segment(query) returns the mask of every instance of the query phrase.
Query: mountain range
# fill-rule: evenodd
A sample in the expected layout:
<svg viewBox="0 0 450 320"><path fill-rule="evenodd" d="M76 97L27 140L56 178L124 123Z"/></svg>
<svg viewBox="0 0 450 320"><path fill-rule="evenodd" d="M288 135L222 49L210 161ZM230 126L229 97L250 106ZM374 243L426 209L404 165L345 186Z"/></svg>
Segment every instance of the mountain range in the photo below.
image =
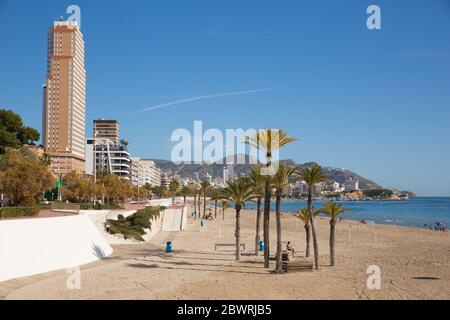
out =
<svg viewBox="0 0 450 320"><path fill-rule="evenodd" d="M156 159L152 159L162 170L171 174L180 176L182 178L193 178L196 172L198 173L200 178L204 177L207 173L211 175L213 179L223 177L224 163L231 162L230 167L236 177L249 174L251 170L250 160L248 155L236 155L231 158L225 158L221 161L213 163L191 164L193 163L179 163L179 164L166 160ZM325 175L330 179L342 184L347 181L352 180L359 180L359 185L360 189L380 189L383 187L375 182L365 178L358 174L350 170L332 167L322 167L325 172ZM302 167L311 165L313 163L308 163L300 164L291 159L281 160L282 163L291 166L295 166L300 169Z"/></svg>

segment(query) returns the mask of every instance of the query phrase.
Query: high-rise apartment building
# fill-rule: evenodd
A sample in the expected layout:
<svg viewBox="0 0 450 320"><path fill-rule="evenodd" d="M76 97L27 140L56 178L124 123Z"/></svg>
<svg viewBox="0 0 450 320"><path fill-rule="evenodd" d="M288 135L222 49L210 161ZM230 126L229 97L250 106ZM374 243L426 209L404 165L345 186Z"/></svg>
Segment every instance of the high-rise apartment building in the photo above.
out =
<svg viewBox="0 0 450 320"><path fill-rule="evenodd" d="M154 161L146 159L142 159L141 161L143 162L145 169L145 173L144 184L149 184L152 186L161 186L161 171Z"/></svg>
<svg viewBox="0 0 450 320"><path fill-rule="evenodd" d="M97 138L105 138L110 140L116 145L120 144L119 143L119 124L117 120L110 120L100 119L98 120L94 120L94 137Z"/></svg>
<svg viewBox="0 0 450 320"><path fill-rule="evenodd" d="M139 186L145 186L147 183L151 186L161 186L161 172L159 168L154 161L145 159L135 158L131 158L131 180L134 185Z"/></svg>
<svg viewBox="0 0 450 320"><path fill-rule="evenodd" d="M91 141L88 138L87 144L93 143L93 161L95 173L99 172L104 171L115 174L122 178L127 180L131 180L131 165L130 154L128 151L126 146L118 144L114 144L111 140L104 138L96 138Z"/></svg>
<svg viewBox="0 0 450 320"><path fill-rule="evenodd" d="M127 149L127 146L119 143L119 124L117 120L109 120L101 119L99 120L94 120L94 139L86 139L86 173L92 175L102 171L113 173L124 179L128 180L132 180L132 169L130 155Z"/></svg>
<svg viewBox="0 0 450 320"><path fill-rule="evenodd" d="M42 141L46 152L51 158L51 171L57 175L63 175L73 171L84 173L85 167L85 111L86 107L85 98L85 91L86 75L84 63L84 45L83 36L76 22L56 21L48 31L47 75L46 82L44 86L43 129Z"/></svg>

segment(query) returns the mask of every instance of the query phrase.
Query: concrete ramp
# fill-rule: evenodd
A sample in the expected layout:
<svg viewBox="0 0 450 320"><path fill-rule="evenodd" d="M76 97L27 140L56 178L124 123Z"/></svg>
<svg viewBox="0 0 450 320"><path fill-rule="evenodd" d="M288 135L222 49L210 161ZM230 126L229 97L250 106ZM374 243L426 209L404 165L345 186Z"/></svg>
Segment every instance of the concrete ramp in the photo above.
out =
<svg viewBox="0 0 450 320"><path fill-rule="evenodd" d="M0 282L16 278L62 269L79 266L88 263L107 257L113 252L112 248L102 236L90 218L86 215L46 218L0 221Z"/></svg>
<svg viewBox="0 0 450 320"><path fill-rule="evenodd" d="M169 207L164 211L163 216L162 231L181 231L185 229L187 222L187 207Z"/></svg>

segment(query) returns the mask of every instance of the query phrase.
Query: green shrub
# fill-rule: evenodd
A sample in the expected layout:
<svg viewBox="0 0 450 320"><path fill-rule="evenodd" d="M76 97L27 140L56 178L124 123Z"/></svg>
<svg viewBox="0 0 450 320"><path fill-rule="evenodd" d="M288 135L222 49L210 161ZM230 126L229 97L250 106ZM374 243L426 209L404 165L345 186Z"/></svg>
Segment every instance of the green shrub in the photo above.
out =
<svg viewBox="0 0 450 320"><path fill-rule="evenodd" d="M114 204L112 202L112 204L88 203L81 203L80 205L80 209L83 210L104 210L119 209L123 209L120 205Z"/></svg>
<svg viewBox="0 0 450 320"><path fill-rule="evenodd" d="M160 214L166 207L147 207L129 216L125 219L123 215L118 215L117 220L108 219L105 225L107 231L111 234L122 234L125 239L133 238L139 241L143 241L145 240L141 237L146 234L145 229L151 229L151 220L158 218Z"/></svg>
<svg viewBox="0 0 450 320"><path fill-rule="evenodd" d="M36 207L35 205L36 209L43 210L51 210L51 205L49 202L48 204L40 203L41 204L37 204Z"/></svg>
<svg viewBox="0 0 450 320"><path fill-rule="evenodd" d="M3 218L9 218L24 217L28 217L36 215L39 211L39 209L35 207L4 207L0 209L0 217Z"/></svg>

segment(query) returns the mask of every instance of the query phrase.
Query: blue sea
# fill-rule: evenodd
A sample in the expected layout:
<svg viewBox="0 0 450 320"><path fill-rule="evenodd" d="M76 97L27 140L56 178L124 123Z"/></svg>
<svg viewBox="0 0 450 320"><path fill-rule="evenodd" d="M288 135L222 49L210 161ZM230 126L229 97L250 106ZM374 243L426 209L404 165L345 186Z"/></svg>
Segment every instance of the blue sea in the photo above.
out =
<svg viewBox="0 0 450 320"><path fill-rule="evenodd" d="M411 227L423 227L425 223L428 225L436 223L438 221L448 226L450 225L450 197L417 197L410 200L402 201L338 201L346 208L352 211L343 214L344 219L362 220L371 221L381 224L388 224ZM300 208L306 207L306 201L301 201L283 200L281 206L282 212L298 212ZM246 209L255 209L256 204L253 202L246 204ZM314 208L322 207L323 201L314 201ZM271 204L274 211L274 200Z"/></svg>

